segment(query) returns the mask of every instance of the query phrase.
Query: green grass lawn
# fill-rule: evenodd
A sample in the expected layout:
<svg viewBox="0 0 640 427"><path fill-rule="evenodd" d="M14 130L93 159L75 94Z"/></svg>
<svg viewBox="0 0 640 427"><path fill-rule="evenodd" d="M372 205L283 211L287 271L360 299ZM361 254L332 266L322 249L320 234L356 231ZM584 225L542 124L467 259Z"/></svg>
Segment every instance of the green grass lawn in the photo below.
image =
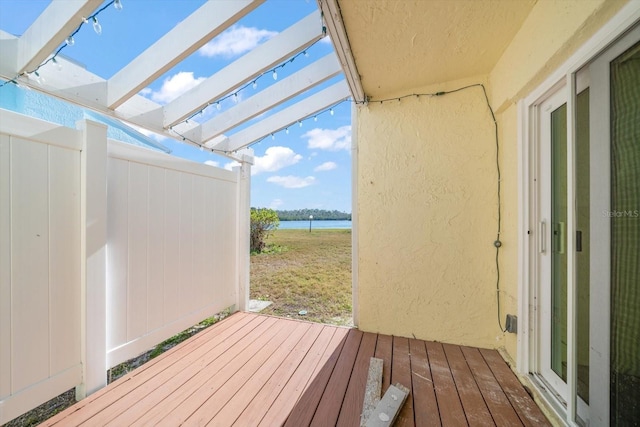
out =
<svg viewBox="0 0 640 427"><path fill-rule="evenodd" d="M250 295L252 299L267 300L274 303L261 313L297 318L318 322L342 325L350 325L352 321L351 256L351 230L324 230L279 230L266 241L271 249L264 253L251 256L251 286ZM307 314L303 316L298 313L302 310L306 310Z"/></svg>

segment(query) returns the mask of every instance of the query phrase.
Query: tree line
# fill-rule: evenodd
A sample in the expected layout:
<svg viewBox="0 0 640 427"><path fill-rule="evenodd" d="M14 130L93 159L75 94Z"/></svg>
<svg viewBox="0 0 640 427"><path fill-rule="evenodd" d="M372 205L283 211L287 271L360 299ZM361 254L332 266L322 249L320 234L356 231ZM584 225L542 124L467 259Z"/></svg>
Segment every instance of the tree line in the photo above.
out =
<svg viewBox="0 0 640 427"><path fill-rule="evenodd" d="M297 210L276 210L276 212L280 221L285 221L308 220L312 214L314 220L351 220L351 214L334 210L333 211L317 209L301 209Z"/></svg>

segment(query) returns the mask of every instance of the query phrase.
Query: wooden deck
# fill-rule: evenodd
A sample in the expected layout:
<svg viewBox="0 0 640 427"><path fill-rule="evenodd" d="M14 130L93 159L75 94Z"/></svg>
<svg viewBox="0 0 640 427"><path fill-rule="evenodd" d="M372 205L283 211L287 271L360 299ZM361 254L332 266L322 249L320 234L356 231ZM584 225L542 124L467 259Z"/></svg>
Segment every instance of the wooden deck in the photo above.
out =
<svg viewBox="0 0 640 427"><path fill-rule="evenodd" d="M494 351L367 333L358 330L246 313L236 313L160 356L44 423L45 426L107 425L120 426L190 425L239 426L359 426L370 356L384 359L383 393L390 384L401 383L412 391L400 414L397 426L463 426L467 425L532 426L550 425L498 353Z"/></svg>

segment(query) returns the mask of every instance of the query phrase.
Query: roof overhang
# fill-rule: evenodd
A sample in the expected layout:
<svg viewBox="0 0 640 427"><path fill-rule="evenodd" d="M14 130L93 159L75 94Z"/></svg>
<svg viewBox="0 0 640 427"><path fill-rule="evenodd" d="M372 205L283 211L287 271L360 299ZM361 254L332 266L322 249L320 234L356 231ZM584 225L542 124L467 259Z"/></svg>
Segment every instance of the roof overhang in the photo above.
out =
<svg viewBox="0 0 640 427"><path fill-rule="evenodd" d="M393 97L420 87L476 76L489 74L517 32L535 4L537 0L375 0L361 1L339 0L319 0L337 53L345 69L345 74L354 98L358 100Z"/></svg>

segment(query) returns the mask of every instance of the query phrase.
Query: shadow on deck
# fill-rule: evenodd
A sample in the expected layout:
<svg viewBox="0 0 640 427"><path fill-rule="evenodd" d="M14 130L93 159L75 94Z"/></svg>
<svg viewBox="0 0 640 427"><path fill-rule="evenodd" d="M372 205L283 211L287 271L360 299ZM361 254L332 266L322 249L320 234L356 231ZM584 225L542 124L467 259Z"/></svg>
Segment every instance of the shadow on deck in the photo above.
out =
<svg viewBox="0 0 640 427"><path fill-rule="evenodd" d="M359 426L370 356L384 359L383 394L390 384L401 383L412 391L400 414L396 426L451 425L549 425L547 420L498 353L494 351L367 333L358 330L247 313L237 313L172 349L42 424L46 426L158 425L275 426L284 424L288 426Z"/></svg>

